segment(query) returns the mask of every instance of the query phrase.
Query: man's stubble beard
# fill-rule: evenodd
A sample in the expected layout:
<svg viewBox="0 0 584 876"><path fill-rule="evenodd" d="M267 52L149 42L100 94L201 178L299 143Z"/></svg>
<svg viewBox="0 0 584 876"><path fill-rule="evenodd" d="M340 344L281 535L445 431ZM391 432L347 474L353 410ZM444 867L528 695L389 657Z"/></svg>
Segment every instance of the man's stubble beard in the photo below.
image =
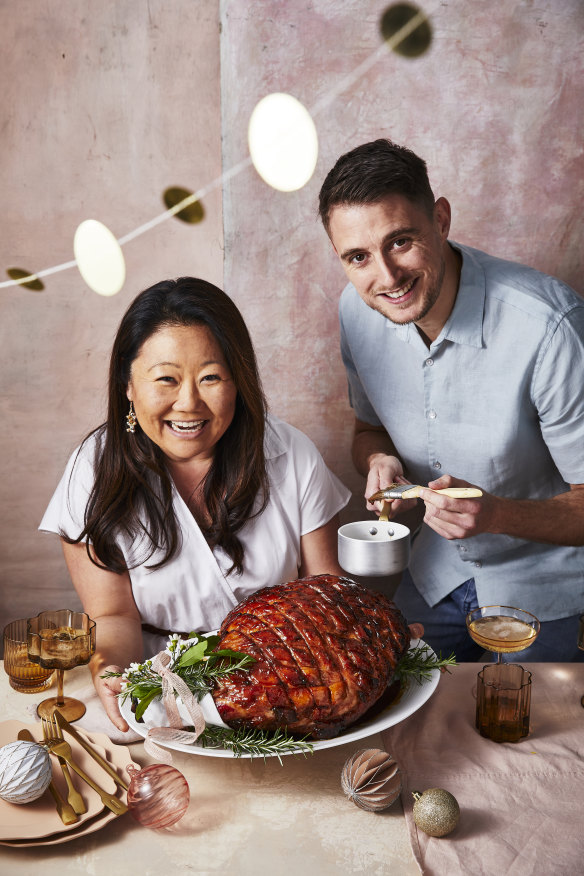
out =
<svg viewBox="0 0 584 876"><path fill-rule="evenodd" d="M413 323L417 323L426 317L427 315L438 300L443 283L446 267L445 259L441 258L440 271L437 281L429 291L424 302L422 312L414 317L403 320L392 319L390 315L376 308L371 308L377 310L386 318L394 324L399 325L407 325ZM375 294L385 291L379 289Z"/></svg>

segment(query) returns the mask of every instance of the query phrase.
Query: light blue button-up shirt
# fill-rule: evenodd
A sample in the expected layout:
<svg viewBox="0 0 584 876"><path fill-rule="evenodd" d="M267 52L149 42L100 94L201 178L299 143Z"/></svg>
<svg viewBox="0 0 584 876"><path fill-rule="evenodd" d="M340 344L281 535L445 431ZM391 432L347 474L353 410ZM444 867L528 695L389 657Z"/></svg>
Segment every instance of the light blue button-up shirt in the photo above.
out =
<svg viewBox="0 0 584 876"><path fill-rule="evenodd" d="M570 489L568 485L584 483L584 300L564 284L533 269L495 258L472 248L451 244L462 254L462 271L455 305L439 336L428 349L413 324L398 326L367 306L350 283L344 290L340 301L341 349L348 379L350 401L357 418L374 425L383 425L393 440L411 482L425 484L445 473L461 478L499 496L520 499L545 499ZM504 535L484 533L464 540L446 540L424 523L412 546L410 571L420 593L432 606L470 577L475 578L479 604L511 604L533 612L542 620L558 619L584 610L584 549L540 544Z"/></svg>

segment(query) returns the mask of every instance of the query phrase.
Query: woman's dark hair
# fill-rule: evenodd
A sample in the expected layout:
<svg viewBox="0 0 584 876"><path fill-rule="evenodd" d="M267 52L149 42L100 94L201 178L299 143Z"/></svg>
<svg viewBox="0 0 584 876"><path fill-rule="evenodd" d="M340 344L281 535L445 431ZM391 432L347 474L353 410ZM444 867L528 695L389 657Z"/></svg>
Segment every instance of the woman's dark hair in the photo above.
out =
<svg viewBox="0 0 584 876"><path fill-rule="evenodd" d="M268 484L264 452L264 434L266 406L251 338L239 310L225 292L203 280L186 277L158 283L137 296L123 317L114 342L110 362L107 422L96 431L102 440L95 461L95 482L86 507L84 530L78 539L66 541L76 543L89 538L97 564L120 574L127 568L122 552L116 542L116 536L121 534L135 541L145 539L145 555L135 562L133 567L150 559L157 548L165 552L163 559L151 567L158 568L170 560L180 547L180 532L174 511L172 484L163 453L137 425L134 434L126 432L126 418L129 406L126 394L133 362L145 341L163 326L206 325L219 344L237 389L235 412L231 424L216 445L212 463L204 481L204 499L212 523L202 531L211 547L221 546L232 560L231 570L242 572L244 551L237 534L246 521L262 512L268 500Z"/></svg>
<svg viewBox="0 0 584 876"><path fill-rule="evenodd" d="M401 195L425 209L431 215L435 203L435 199L428 179L426 163L409 149L398 145L387 139L378 139L355 148L340 157L325 179L319 194L319 215L328 234L331 212L334 207L345 205L361 205L377 203L388 195Z"/></svg>

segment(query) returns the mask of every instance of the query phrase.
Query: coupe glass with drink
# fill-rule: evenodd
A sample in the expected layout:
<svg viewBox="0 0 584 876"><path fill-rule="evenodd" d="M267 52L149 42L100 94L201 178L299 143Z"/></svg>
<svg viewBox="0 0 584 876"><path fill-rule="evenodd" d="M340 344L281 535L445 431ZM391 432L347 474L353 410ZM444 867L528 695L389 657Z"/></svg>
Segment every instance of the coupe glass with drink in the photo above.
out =
<svg viewBox="0 0 584 876"><path fill-rule="evenodd" d="M513 653L521 651L533 644L540 630L540 623L534 615L526 611L509 606L493 605L480 607L469 612L466 619L467 628L472 639L484 649L497 654L497 663L503 662L502 655L506 653Z"/></svg>
<svg viewBox="0 0 584 876"><path fill-rule="evenodd" d="M87 664L95 650L95 623L86 613L64 609L43 612L28 621L28 655L30 660L46 669L57 670L57 697L48 698L40 703L37 710L39 717L51 718L56 708L70 722L78 719L85 713L86 708L82 701L63 695L63 682L64 672L79 665Z"/></svg>
<svg viewBox="0 0 584 876"><path fill-rule="evenodd" d="M531 673L518 664L503 662L503 654L519 652L529 647L540 632L540 624L537 618L529 612L509 606L492 605L480 607L468 613L466 623L471 638L484 649L497 655L496 662L484 666L477 679L476 725L480 734L496 742L516 742L529 733L531 686Z"/></svg>

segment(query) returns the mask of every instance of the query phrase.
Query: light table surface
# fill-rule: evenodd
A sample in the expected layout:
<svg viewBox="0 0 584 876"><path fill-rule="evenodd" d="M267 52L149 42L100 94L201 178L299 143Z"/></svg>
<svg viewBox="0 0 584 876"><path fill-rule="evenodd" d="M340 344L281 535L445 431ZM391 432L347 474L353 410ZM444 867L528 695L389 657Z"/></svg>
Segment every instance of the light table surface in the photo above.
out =
<svg viewBox="0 0 584 876"><path fill-rule="evenodd" d="M173 764L188 780L192 800L186 814L175 827L157 832L140 827L128 813L106 824L99 831L59 845L22 848L0 847L0 873L12 876L28 876L32 873L52 874L92 874L96 876L166 876L173 873L182 874L249 876L264 872L274 876L351 876L355 874L409 876L420 873L411 851L406 823L400 801L381 814L362 811L344 796L339 782L344 761L357 749L383 746L379 734L353 743L319 751L307 756L284 757L281 766L276 758L248 760L173 753ZM47 694L20 694L10 688L6 674L0 671L0 692L3 720L14 719L35 723L29 712L30 706ZM65 693L71 695L88 684L88 667L80 667L65 674ZM141 742L128 745L133 760L141 766L154 762L145 752Z"/></svg>

